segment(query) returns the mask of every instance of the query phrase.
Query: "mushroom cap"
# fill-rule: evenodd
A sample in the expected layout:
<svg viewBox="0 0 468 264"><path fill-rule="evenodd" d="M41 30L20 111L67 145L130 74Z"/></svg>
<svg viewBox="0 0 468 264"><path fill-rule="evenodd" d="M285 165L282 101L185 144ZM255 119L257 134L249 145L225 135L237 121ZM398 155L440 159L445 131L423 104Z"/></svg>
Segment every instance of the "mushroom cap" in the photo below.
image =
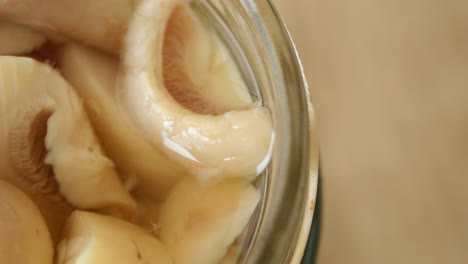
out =
<svg viewBox="0 0 468 264"><path fill-rule="evenodd" d="M144 193L159 200L163 200L172 186L183 176L187 174L183 167L168 158L140 136L121 112L115 94L115 85L119 65L116 59L94 49L77 44L69 44L60 50L58 58L58 64L64 77L70 82L82 99L84 106L108 156L114 161L116 168L121 174L135 179L135 187L138 192Z"/></svg>
<svg viewBox="0 0 468 264"><path fill-rule="evenodd" d="M217 263L228 253L236 239L245 228L257 206L260 198L260 193L244 179L235 178L231 179L225 179L217 183L202 185L194 179L186 178L176 185L166 201L162 206L160 214L160 233L161 241L165 244L172 255L175 263Z"/></svg>
<svg viewBox="0 0 468 264"><path fill-rule="evenodd" d="M70 217L67 223L64 234L64 240L58 245L57 264L67 264L71 263L78 264L144 264L171 264L172 260L164 245L156 238L140 227L124 221L111 217L83 211L75 211Z"/></svg>
<svg viewBox="0 0 468 264"><path fill-rule="evenodd" d="M120 79L117 90L117 97L124 111L143 137L164 153L186 167L201 180L209 180L219 176L226 177L247 177L251 179L260 173L267 165L270 159L274 136L272 122L269 112L266 108L253 105L247 109L230 111L217 115L196 113L177 102L167 89L164 82L163 73L163 55L164 37L168 20L177 6L185 4L188 0L161 1L143 1L137 9L130 23L129 29L124 41L123 58ZM233 87L220 87L220 89L229 89Z"/></svg>
<svg viewBox="0 0 468 264"><path fill-rule="evenodd" d="M3 19L17 23L26 25L37 30L48 34L54 36L58 35L74 39L115 54L119 52L122 38L126 30L127 22L131 15L138 1L136 0L62 0L2 0L0 3L0 15Z"/></svg>
<svg viewBox="0 0 468 264"><path fill-rule="evenodd" d="M2 263L21 264L51 264L53 261L53 248L50 234L44 219L36 204L24 193L19 189L8 183L0 179L0 254Z"/></svg>
<svg viewBox="0 0 468 264"><path fill-rule="evenodd" d="M213 31L209 24L202 22L188 5L179 5L173 11L167 23L162 54L163 58L163 72L164 84L171 95L179 104L192 111L199 114L218 115L233 110L240 110L252 107L253 101L235 61L225 45Z"/></svg>
<svg viewBox="0 0 468 264"><path fill-rule="evenodd" d="M61 77L59 73L47 65L28 58L8 56L0 56L0 177L16 185L37 201L55 238L67 216L71 211L71 206L86 209L98 210L131 219L135 218L137 209L136 204L123 185L113 167L112 161L107 158L102 150L84 109L78 96L69 84Z"/></svg>

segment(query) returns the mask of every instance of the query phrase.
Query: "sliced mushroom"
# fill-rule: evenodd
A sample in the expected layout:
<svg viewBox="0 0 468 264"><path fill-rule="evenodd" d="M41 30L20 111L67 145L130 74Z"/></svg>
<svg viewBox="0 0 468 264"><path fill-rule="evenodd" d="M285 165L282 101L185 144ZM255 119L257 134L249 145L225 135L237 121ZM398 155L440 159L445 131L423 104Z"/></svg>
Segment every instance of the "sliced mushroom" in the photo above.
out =
<svg viewBox="0 0 468 264"><path fill-rule="evenodd" d="M78 208L95 210L131 219L136 216L136 204L122 184L113 167L113 163L104 154L96 137L78 96L66 81L51 67L28 58L0 56L0 176L20 187L32 197L39 197L40 207L44 215L60 215L59 219L52 217L56 223L63 219L70 210L58 211L64 202ZM48 222L49 226L56 229L61 227Z"/></svg>
<svg viewBox="0 0 468 264"><path fill-rule="evenodd" d="M13 55L24 54L30 52L44 43L46 39L45 36L26 27L17 24L1 21L0 22L0 55Z"/></svg>
<svg viewBox="0 0 468 264"><path fill-rule="evenodd" d="M112 264L172 264L171 257L162 243L156 238L152 236L144 230L137 226L112 217L95 214L89 212L75 211L71 216L65 229L64 240L58 245L58 255L57 264Z"/></svg>
<svg viewBox="0 0 468 264"><path fill-rule="evenodd" d="M161 240L167 247L172 256L175 264L186 264L195 263L214 264L219 262L228 252L228 248L243 231L257 206L260 196L259 192L243 179L229 179L207 186L200 185L197 180L188 178L177 184L162 207L160 218L160 234Z"/></svg>
<svg viewBox="0 0 468 264"><path fill-rule="evenodd" d="M93 0L43 0L39 1L35 0L4 0L0 2L0 18L26 25L49 34L69 37L113 53L117 53L120 49L121 40L126 30L127 21L129 19L138 0L101 0L97 1Z"/></svg>
<svg viewBox="0 0 468 264"><path fill-rule="evenodd" d="M183 168L165 156L142 138L138 134L121 112L115 97L115 83L118 71L118 61L111 57L86 47L74 43L66 46L59 52L58 64L64 76L72 85L82 99L91 121L108 155L115 163L118 170L124 175L135 178L137 191L162 201L170 189L186 172Z"/></svg>
<svg viewBox="0 0 468 264"><path fill-rule="evenodd" d="M164 82L163 52L164 46L164 38L168 21L174 9L185 4L188 0L146 0L141 3L132 19L124 41L122 69L117 91L117 97L125 112L144 138L163 151L170 157L179 162L200 178L205 180L221 175L229 177L247 177L252 178L263 170L268 163L273 139L273 130L269 113L266 108L253 105L243 110L234 110L219 114L215 113L207 114L195 112L174 99ZM232 89L230 83L217 89ZM186 89L193 89L186 84Z"/></svg>
<svg viewBox="0 0 468 264"><path fill-rule="evenodd" d="M39 209L27 195L17 188L0 179L0 248L1 262L15 264L51 264L53 261L53 247L49 232Z"/></svg>

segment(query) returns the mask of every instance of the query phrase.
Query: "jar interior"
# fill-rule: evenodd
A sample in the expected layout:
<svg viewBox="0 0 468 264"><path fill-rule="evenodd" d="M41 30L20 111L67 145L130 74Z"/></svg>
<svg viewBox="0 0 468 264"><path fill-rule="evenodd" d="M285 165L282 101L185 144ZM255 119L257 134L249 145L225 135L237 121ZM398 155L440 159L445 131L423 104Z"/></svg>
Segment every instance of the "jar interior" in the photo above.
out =
<svg viewBox="0 0 468 264"><path fill-rule="evenodd" d="M285 27L270 1L248 0L214 1L193 1L192 7L206 25L217 34L231 54L238 67L251 95L270 111L275 132L274 148L269 166L256 180L255 185L262 193L262 199L247 228L241 236L242 240L237 251L238 263L299 263L305 248L312 218L313 210L310 205L315 199L317 178L318 154L316 137L311 137L313 128L310 124L313 119L307 84L296 52Z"/></svg>
<svg viewBox="0 0 468 264"><path fill-rule="evenodd" d="M245 43L243 43L229 25L228 18L224 17L211 1L196 1L191 4L192 8L207 28L214 32L224 45L238 68L242 78L247 87L252 98L261 105L265 107L262 93L260 79L260 73L256 72L252 64L253 54L248 54ZM261 220L262 210L264 206L264 200L262 198L256 211L252 216L248 225L244 231L240 236L240 242L236 251L238 263L244 263L250 249L251 243L254 239L257 227ZM267 184L269 171L268 166L264 171L260 173L252 184L259 190L263 198L267 188Z"/></svg>

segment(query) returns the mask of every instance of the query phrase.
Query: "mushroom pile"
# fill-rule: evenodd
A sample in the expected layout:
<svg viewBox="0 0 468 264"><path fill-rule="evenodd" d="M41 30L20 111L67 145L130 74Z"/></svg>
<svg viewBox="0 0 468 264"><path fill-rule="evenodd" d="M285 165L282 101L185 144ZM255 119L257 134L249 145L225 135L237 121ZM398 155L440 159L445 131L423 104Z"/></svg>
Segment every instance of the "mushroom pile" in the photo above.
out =
<svg viewBox="0 0 468 264"><path fill-rule="evenodd" d="M269 163L274 135L269 111L251 96L236 64L224 44L207 24L201 21L192 9L190 0L2 0L0 5L0 258L3 264L109 264L158 263L191 264L232 263L236 261L233 251L239 250L242 234L259 203L260 193L251 183Z"/></svg>

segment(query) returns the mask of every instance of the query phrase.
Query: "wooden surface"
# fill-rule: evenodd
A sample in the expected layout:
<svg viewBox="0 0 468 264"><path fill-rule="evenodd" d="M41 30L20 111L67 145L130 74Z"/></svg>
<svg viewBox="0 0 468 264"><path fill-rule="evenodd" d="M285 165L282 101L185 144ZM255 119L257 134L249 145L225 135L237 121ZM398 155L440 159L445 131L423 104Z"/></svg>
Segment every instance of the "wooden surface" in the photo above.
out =
<svg viewBox="0 0 468 264"><path fill-rule="evenodd" d="M307 73L318 118L321 150L324 194L322 235L318 264L339 263L468 263L468 0L443 0L275 0L278 8L292 33L302 58Z"/></svg>

